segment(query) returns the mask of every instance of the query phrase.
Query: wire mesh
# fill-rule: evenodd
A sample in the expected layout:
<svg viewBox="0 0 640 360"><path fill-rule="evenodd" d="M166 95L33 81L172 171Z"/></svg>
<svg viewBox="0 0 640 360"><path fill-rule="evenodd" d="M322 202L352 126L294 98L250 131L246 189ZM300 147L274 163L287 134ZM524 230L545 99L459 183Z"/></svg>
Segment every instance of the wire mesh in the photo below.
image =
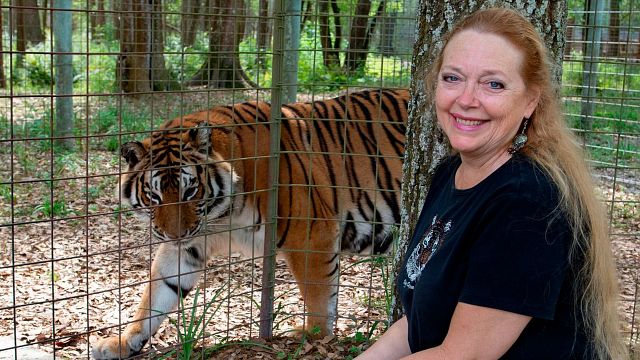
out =
<svg viewBox="0 0 640 360"><path fill-rule="evenodd" d="M567 119L580 135L599 182L599 188L609 210L610 231L620 277L621 299L621 309L624 325L623 331L631 350L637 353L639 321L636 309L639 301L638 284L640 277L638 257L638 247L640 239L640 228L638 222L640 196L639 167L640 122L638 117L640 107L640 7L634 1L595 1L575 4L570 8L563 68L563 91Z"/></svg>
<svg viewBox="0 0 640 360"><path fill-rule="evenodd" d="M417 1L300 1L299 17L276 13L275 2L260 0L47 1L13 0L0 6L2 37L0 63L0 172L0 356L86 358L100 338L121 334L133 315L151 275L151 265L159 247L172 243L154 236L152 220L138 220L120 192L119 178L129 170L119 150L125 142L148 138L168 119L183 119L194 112L246 101L275 101L272 94L279 90L284 101L320 101L364 89L408 87ZM640 237L639 111L640 101L640 5L633 1L585 2L571 2L562 89L568 119L581 136L608 208L613 246L621 278L623 331L631 348L637 345L640 323L636 309L639 302L638 244ZM230 232L211 230L205 235L224 244L200 272L198 299L193 291L163 323L141 357L186 351L184 333L191 319L204 314L212 319L203 333L196 336L203 358L233 340L255 338L260 332L263 254L259 246L246 258L233 249ZM385 258L337 250L339 267L336 334L352 338L357 333L378 333L384 329L389 269ZM310 172L326 156L340 156L355 162L375 162L372 179L381 179L380 161L397 161L377 144L366 154L351 154L347 148L307 152L281 150L264 153L264 140L269 134L260 131L256 115L246 117L254 123L212 126L238 135L248 128L260 135L243 137L245 153L229 147L228 153L234 162L267 162L276 155L306 156ZM273 330L275 335L288 334L303 323L308 309L285 262L279 260L274 271ZM280 213L262 219L259 212L249 213L247 223L226 223L224 229L248 233L249 249L256 240L255 229L299 219L307 224L300 242L309 244L313 220L329 220L307 209L308 216L299 218ZM278 184L277 189L260 185L267 176L264 166L252 166L240 196L289 191L287 184ZM369 189L306 182L306 202L317 192L361 191ZM280 15L285 26L299 26L283 36L283 47L275 47L274 24ZM350 220L354 227L385 226L392 222L374 217L373 221ZM326 122L318 113L299 118L313 128ZM274 71L274 59L283 60L283 70ZM309 142L317 141L323 132L311 132ZM298 46L284 40L289 36L298 36ZM298 251L291 249L280 253L284 258ZM366 124L379 125L379 119L367 119ZM188 204L180 199L164 206ZM272 118L268 123L273 126L283 118ZM71 22L58 17L71 14ZM71 48L58 47L65 40ZM61 78L66 68L72 75Z"/></svg>

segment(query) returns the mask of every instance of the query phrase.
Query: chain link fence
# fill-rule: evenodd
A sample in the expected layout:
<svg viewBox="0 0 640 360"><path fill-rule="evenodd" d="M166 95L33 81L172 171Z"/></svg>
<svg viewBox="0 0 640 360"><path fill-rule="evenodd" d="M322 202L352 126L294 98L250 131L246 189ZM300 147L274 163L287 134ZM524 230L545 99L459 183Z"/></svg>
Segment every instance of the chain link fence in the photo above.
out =
<svg viewBox="0 0 640 360"><path fill-rule="evenodd" d="M0 358L90 358L91 347L104 337L121 334L130 322L153 273L151 265L159 247L171 242L155 236L152 220L137 218L121 192L120 177L128 173L128 163L120 154L122 144L151 137L167 119L184 119L191 113L248 101L269 102L274 109L286 103L322 101L366 89L401 89L409 86L417 0L380 1L152 0L41 0L13 0L1 3L0 110ZM571 0L562 89L568 121L581 135L609 211L612 241L620 276L624 336L632 349L638 342L640 323L636 310L639 303L640 181L640 4L629 0L592 3ZM286 262L279 260L270 266L270 252L251 245L276 236L277 225L300 219L280 213L274 203L268 211L251 213L249 223L227 223L224 231L207 228L207 235L225 244L198 274L199 284L159 328L140 357L183 356L190 324L208 323L205 331L192 333L200 356L213 358L234 340L255 338L266 333L285 336L304 324L309 309ZM389 265L385 257L338 252L335 262L341 275L335 286L337 314L335 331L338 338L365 338L383 331L389 302ZM268 183L276 171L292 165L274 162L275 154L317 159L335 154L357 165L374 162L369 177L380 183L382 161L397 161L376 141L364 155L347 148L304 154L277 147L264 155L263 140L273 135L262 131L257 114L239 114L248 124L233 123L225 131L236 134L249 127L257 135L243 138L243 153L234 153L231 162L254 161L251 175L246 174L241 196L258 198L261 193L277 194L290 190L281 184ZM356 228L382 228L394 222L374 215L342 220ZM351 187L305 182L308 199L314 192L369 191L365 186ZM233 249L230 230L250 234L248 257ZM311 128L325 126L326 120L319 112L298 117ZM283 120L278 110L266 122L272 127ZM323 220L312 210L326 205L314 204L307 221ZM383 203L372 202L370 213L383 212ZM381 119L367 118L361 123L378 126ZM309 243L310 227L297 240ZM271 348L278 357L295 353ZM285 258L299 250L291 249L278 253ZM312 131L311 144L323 133ZM334 120L347 124L347 114ZM211 114L204 119L215 122Z"/></svg>

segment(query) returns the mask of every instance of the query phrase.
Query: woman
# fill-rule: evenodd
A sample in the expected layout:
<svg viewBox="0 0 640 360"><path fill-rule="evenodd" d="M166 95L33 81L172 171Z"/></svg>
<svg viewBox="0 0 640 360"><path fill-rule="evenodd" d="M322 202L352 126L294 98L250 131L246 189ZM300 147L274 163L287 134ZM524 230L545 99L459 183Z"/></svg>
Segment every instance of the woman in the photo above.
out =
<svg viewBox="0 0 640 360"><path fill-rule="evenodd" d="M606 216L595 194L588 169L575 139L564 123L556 93L551 83L545 46L533 26L515 11L504 9L488 9L473 13L458 24L447 37L427 83L432 84L438 122L456 153L438 167L405 258L397 283L406 315L392 326L360 359L622 359L625 352L618 335L616 276L607 237Z"/></svg>

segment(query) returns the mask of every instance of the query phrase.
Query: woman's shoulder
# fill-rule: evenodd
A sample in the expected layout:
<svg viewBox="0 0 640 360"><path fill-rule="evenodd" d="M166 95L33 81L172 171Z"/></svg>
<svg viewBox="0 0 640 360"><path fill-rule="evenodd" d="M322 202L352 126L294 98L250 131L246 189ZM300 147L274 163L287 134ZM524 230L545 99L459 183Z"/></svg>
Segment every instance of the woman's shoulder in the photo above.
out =
<svg viewBox="0 0 640 360"><path fill-rule="evenodd" d="M524 155L516 154L513 158L496 171L491 178L493 184L487 185L499 191L498 193L519 198L528 198L539 203L540 201L557 203L558 199L558 192L557 187L546 171L532 159Z"/></svg>

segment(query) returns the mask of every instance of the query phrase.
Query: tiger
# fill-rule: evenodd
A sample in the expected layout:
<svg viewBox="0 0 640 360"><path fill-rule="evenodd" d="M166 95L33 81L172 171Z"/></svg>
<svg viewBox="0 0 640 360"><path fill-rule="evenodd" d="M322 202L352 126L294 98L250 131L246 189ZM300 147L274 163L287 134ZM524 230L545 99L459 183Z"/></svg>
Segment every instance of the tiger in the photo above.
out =
<svg viewBox="0 0 640 360"><path fill-rule="evenodd" d="M121 145L121 155L127 166L120 179L121 197L137 215L150 223L152 237L161 243L152 262L150 277L132 320L120 335L101 339L91 348L94 359L126 358L139 353L167 316L198 283L201 273L212 255L238 251L250 256L263 253L270 185L268 180L270 151L271 107L270 103L254 101L216 107L167 121L143 141L130 141ZM276 246L278 257L284 259L297 284L306 307L304 329L317 329L320 336L332 333L337 314L339 256L340 252L363 253L384 253L391 246L393 225L400 222L399 203L409 91L405 89L380 89L352 92L331 99L287 104L281 107L280 138L278 157Z"/></svg>

